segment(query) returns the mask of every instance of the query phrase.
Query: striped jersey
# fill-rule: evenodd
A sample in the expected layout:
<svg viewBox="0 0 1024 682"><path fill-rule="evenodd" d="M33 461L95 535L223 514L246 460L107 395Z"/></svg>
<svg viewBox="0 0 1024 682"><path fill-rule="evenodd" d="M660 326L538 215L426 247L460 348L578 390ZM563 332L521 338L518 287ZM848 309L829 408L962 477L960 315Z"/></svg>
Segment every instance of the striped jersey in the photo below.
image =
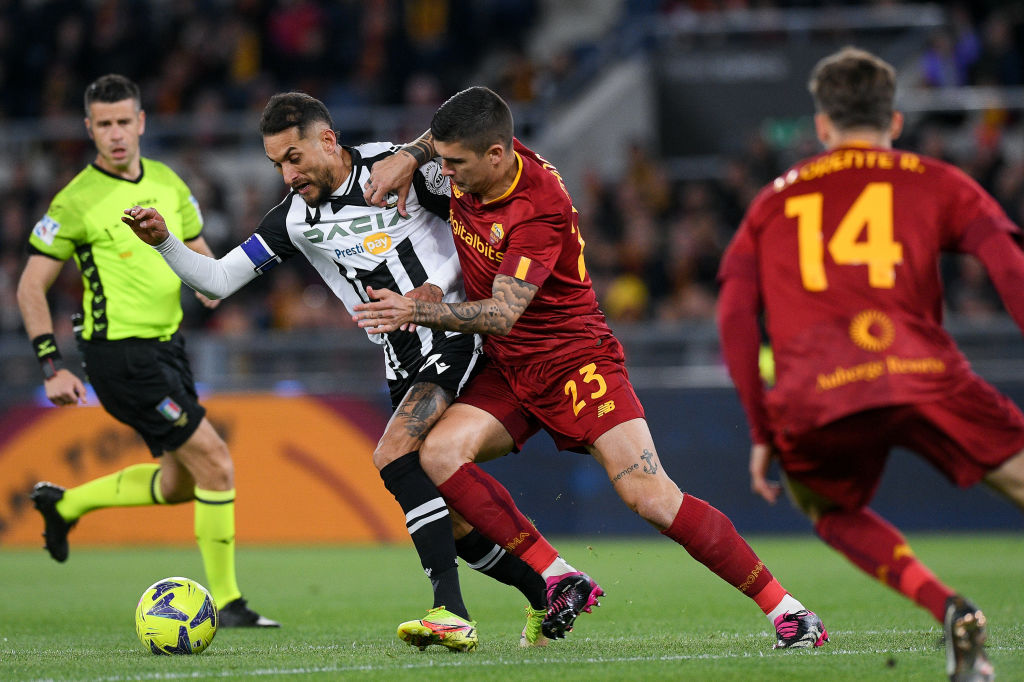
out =
<svg viewBox="0 0 1024 682"><path fill-rule="evenodd" d="M377 142L345 148L352 157L352 172L332 196L315 208L308 206L301 196L292 191L264 217L254 234L241 245L256 271L261 273L298 254L305 257L351 313L356 304L369 301L365 288L390 289L403 294L429 281L442 289L444 302L464 301L464 292L452 235L445 220L449 212L448 179L442 175L440 164L431 161L416 172L406 205L408 217L402 217L394 203L385 207L367 206L362 191L373 163L398 151L391 143ZM383 346L388 380L405 379L441 340L459 333L433 330L420 326L413 332L398 331L385 334L369 334L370 340Z"/></svg>

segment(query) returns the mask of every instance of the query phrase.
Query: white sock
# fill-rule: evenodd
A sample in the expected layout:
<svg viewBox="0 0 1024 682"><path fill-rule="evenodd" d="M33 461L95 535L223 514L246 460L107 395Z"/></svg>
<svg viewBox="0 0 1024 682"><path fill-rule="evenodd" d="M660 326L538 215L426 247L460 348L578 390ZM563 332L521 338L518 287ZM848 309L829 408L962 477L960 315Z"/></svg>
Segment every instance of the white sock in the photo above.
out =
<svg viewBox="0 0 1024 682"><path fill-rule="evenodd" d="M767 616L768 620L774 626L775 620L780 616L786 613L793 613L804 609L805 607L797 600L789 594L787 592L780 602Z"/></svg>
<svg viewBox="0 0 1024 682"><path fill-rule="evenodd" d="M563 559L559 556L540 574L545 580L550 577L556 576L572 572L576 572L576 570Z"/></svg>

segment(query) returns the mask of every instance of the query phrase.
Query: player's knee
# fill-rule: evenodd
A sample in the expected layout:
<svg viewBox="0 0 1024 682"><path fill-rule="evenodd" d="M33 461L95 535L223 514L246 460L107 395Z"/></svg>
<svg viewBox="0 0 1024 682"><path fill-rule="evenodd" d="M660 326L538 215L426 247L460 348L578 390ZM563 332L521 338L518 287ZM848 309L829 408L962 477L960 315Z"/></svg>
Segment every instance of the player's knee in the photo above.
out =
<svg viewBox="0 0 1024 682"><path fill-rule="evenodd" d="M436 481L445 479L467 461L471 461L472 457L467 455L464 441L442 435L435 436L432 431L421 447L420 454L421 466L431 479Z"/></svg>
<svg viewBox="0 0 1024 682"><path fill-rule="evenodd" d="M215 455L213 471L223 489L228 489L234 486L233 480L234 474L233 462L226 444L222 443L217 447Z"/></svg>
<svg viewBox="0 0 1024 682"><path fill-rule="evenodd" d="M666 528L670 526L678 510L682 500L682 494L678 487L669 481L653 480L644 485L625 486L617 488L620 496L627 506L645 520L659 528Z"/></svg>
<svg viewBox="0 0 1024 682"><path fill-rule="evenodd" d="M997 469L988 473L983 479L986 484L1003 494L1019 508L1024 510L1024 450L1005 462Z"/></svg>
<svg viewBox="0 0 1024 682"><path fill-rule="evenodd" d="M197 483L201 488L212 490L228 490L234 486L234 474L233 463L230 452L225 442L218 437L204 442L196 471L192 471Z"/></svg>
<svg viewBox="0 0 1024 682"><path fill-rule="evenodd" d="M442 447L435 447L435 443L430 443L429 439L423 445L420 451L420 460L421 466L426 473L434 480L435 474L442 470L447 461L447 457Z"/></svg>
<svg viewBox="0 0 1024 682"><path fill-rule="evenodd" d="M622 496L622 499L631 510L642 518L647 519L650 513L650 505L646 504L640 497L634 496Z"/></svg>
<svg viewBox="0 0 1024 682"><path fill-rule="evenodd" d="M372 460L377 470L380 471L386 466L408 452L400 452L392 446L384 444L378 444L372 455Z"/></svg>

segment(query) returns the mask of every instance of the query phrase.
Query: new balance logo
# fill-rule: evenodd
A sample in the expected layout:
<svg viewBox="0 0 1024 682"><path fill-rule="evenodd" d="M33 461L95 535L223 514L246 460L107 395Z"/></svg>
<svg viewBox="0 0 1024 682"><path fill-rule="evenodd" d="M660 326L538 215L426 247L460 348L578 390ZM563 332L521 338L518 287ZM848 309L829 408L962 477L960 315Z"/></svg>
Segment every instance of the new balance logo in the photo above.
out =
<svg viewBox="0 0 1024 682"><path fill-rule="evenodd" d="M599 405L597 414L598 418L602 417L615 409L615 404L613 399Z"/></svg>

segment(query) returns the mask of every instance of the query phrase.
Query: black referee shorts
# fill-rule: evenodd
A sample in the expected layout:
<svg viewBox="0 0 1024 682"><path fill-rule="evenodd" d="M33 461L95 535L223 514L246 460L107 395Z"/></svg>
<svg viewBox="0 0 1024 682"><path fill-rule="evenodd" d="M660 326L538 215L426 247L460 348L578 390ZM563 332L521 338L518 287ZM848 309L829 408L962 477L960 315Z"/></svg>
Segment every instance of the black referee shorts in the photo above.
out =
<svg viewBox="0 0 1024 682"><path fill-rule="evenodd" d="M132 338L120 340L82 341L81 346L87 376L102 405L113 417L135 429L143 438L155 458L169 450L176 450L188 440L198 427L206 412L205 408L199 404L192 373L185 350L185 342L180 333L176 333L168 340Z"/></svg>
<svg viewBox="0 0 1024 682"><path fill-rule="evenodd" d="M475 334L459 334L448 337L433 346L430 352L409 369L409 376L403 379L387 381L393 410L397 408L408 391L415 383L426 382L435 384L457 396L465 384L477 373L484 363L484 357Z"/></svg>

